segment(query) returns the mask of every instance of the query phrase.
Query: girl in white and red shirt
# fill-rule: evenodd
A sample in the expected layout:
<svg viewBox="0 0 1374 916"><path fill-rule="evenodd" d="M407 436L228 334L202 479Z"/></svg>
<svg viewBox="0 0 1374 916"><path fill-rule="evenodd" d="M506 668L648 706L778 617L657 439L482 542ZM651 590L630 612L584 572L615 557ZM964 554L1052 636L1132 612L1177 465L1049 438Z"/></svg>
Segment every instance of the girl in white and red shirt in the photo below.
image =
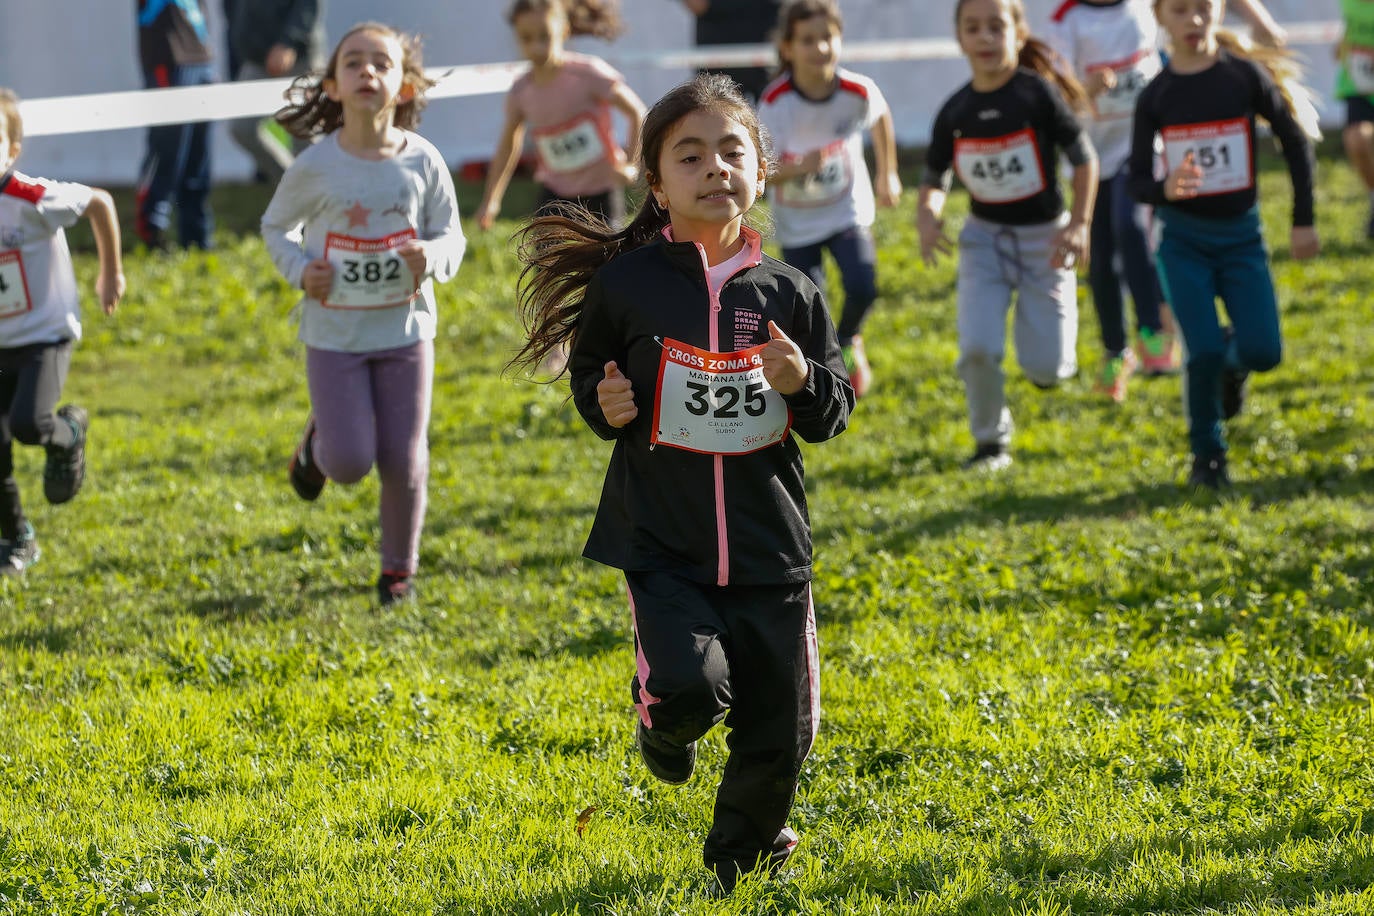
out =
<svg viewBox="0 0 1374 916"><path fill-rule="evenodd" d="M568 51L564 45L571 36L592 35L611 39L622 29L616 12L601 0L516 0L507 16L530 69L517 79L506 97L506 116L477 216L479 228L489 229L499 214L501 202L520 155L526 133L531 135L537 159L535 178L542 186L541 207L559 200L579 204L606 222L614 212L612 196L638 176L634 165L645 106L616 70L597 57ZM627 139L624 149L615 141L611 110L618 110L628 122Z"/></svg>
<svg viewBox="0 0 1374 916"><path fill-rule="evenodd" d="M768 194L784 261L805 272L823 290L826 286L823 253L828 250L839 268L845 295L843 311L836 325L854 393L862 397L871 383L871 371L864 349L861 326L877 297L875 247L871 229L875 216L875 203L894 207L900 197L892 117L884 97L874 81L839 66L843 22L835 0L790 0L781 9L776 38L782 73L765 90L759 102L759 116L771 135L779 164ZM871 181L863 152L864 133L872 134L877 173Z"/></svg>
<svg viewBox="0 0 1374 916"><path fill-rule="evenodd" d="M44 492L49 503L64 503L75 496L84 479L87 411L71 403L56 409L66 378L73 346L81 335L78 289L64 231L84 215L91 224L101 264L95 290L107 315L113 312L124 291L118 219L109 193L79 184L27 177L11 168L20 153L23 129L16 95L0 88L0 575L20 575L40 557L33 527L25 517L13 471L13 441L45 447Z"/></svg>

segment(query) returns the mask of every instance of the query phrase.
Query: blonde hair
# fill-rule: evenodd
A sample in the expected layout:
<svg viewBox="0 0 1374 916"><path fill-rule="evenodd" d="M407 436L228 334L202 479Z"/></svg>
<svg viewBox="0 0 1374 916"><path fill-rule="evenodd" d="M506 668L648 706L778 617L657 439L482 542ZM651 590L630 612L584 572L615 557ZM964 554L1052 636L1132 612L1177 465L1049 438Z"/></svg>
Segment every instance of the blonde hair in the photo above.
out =
<svg viewBox="0 0 1374 916"><path fill-rule="evenodd" d="M424 93L436 83L424 75L419 37L401 33L386 25L375 22L364 22L355 25L345 33L333 51L323 72L313 72L296 78L285 93L287 105L274 114L274 119L295 137L306 139L333 132L343 125L343 109L340 103L328 97L323 88L323 81L336 78L341 48L348 39L357 33L370 32L397 41L402 51L403 86L412 89L412 96L395 107L394 125L410 130L417 126L426 103Z"/></svg>
<svg viewBox="0 0 1374 916"><path fill-rule="evenodd" d="M0 116L4 119L9 142L13 144L22 141L23 129L23 124L19 109L20 100L17 94L6 88L0 88Z"/></svg>

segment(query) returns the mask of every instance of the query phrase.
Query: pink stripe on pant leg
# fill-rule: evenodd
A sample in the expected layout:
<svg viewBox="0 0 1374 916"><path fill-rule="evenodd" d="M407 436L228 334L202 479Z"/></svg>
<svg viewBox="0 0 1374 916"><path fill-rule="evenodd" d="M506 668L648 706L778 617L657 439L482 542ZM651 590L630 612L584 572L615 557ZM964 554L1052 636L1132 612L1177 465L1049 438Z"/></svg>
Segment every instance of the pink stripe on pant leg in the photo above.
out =
<svg viewBox="0 0 1374 916"><path fill-rule="evenodd" d="M649 663L643 652L641 642L638 637L637 611L632 591L626 589L631 613L636 652L636 673L639 684L638 698L635 704L642 723L647 728L652 728L652 724L649 706L658 703L660 699L652 695L646 687L650 673Z"/></svg>

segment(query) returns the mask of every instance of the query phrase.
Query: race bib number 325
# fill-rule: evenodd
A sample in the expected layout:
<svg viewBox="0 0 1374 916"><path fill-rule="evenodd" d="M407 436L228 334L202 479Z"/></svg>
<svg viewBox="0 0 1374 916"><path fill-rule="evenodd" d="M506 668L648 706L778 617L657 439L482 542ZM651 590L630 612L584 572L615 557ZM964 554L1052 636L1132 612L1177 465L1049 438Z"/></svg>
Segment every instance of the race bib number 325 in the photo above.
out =
<svg viewBox="0 0 1374 916"><path fill-rule="evenodd" d="M666 338L660 363L651 442L706 454L744 454L762 449L782 440L790 427L791 413L780 395L764 380L761 353L765 345L728 353L716 353Z"/></svg>
<svg viewBox="0 0 1374 916"><path fill-rule="evenodd" d="M404 305L413 297L416 287L415 276L396 250L417 236L412 228L380 238L367 239L332 233L326 236L325 256L334 269L332 288L323 304L328 308L351 309L376 309Z"/></svg>

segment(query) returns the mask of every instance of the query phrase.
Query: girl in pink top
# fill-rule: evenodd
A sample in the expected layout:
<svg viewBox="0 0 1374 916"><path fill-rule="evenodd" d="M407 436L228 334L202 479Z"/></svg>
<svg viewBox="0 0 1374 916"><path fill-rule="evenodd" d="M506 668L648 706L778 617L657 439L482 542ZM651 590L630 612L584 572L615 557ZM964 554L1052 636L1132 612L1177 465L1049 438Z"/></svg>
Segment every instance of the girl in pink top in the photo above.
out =
<svg viewBox="0 0 1374 916"><path fill-rule="evenodd" d="M513 84L506 101L506 118L488 176L484 197L477 216L479 228L489 229L499 213L501 201L522 148L526 132L531 135L537 158L536 178L544 188L540 206L559 200L577 202L605 221L611 217L611 195L638 177L634 165L645 106L617 71L600 59L564 49L570 36L585 35L614 38L623 28L616 10L605 0L516 0L508 15L522 53L532 67ZM616 143L612 128L611 108L619 110L630 123L624 149Z"/></svg>

